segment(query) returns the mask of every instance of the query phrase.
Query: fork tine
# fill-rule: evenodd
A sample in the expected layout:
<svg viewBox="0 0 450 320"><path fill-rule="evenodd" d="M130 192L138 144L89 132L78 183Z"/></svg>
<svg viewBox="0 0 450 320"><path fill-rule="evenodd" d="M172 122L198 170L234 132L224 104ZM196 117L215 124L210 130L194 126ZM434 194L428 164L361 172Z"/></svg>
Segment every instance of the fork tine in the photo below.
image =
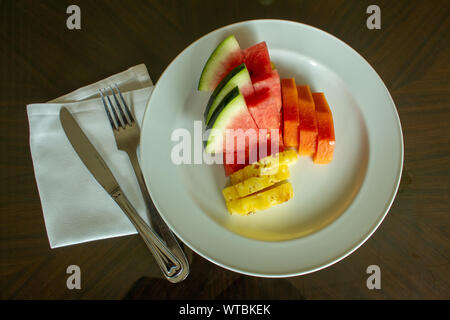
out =
<svg viewBox="0 0 450 320"><path fill-rule="evenodd" d="M113 118L112 120L111 114L107 106L104 94L103 93L100 88L99 91L101 96L105 111L107 115L111 125L112 129L117 129L116 125L115 124Z"/></svg>
<svg viewBox="0 0 450 320"><path fill-rule="evenodd" d="M118 92L122 102L125 107L127 114L131 122L133 122L135 121L133 116L128 106L125 101L121 92L116 83L115 86L115 87Z"/></svg>
<svg viewBox="0 0 450 320"><path fill-rule="evenodd" d="M113 114L117 124L117 128L122 127L124 130L125 128L125 123L121 120L116 111L114 105L111 100L109 96L110 95L106 95L106 98L109 104L109 106ZM105 90L106 92L106 89L102 89Z"/></svg>
<svg viewBox="0 0 450 320"><path fill-rule="evenodd" d="M119 111L124 124L127 125L127 124L130 125L129 121L126 116L125 114L122 106L118 100L115 92L111 86L110 85L110 90L114 98L117 108Z"/></svg>

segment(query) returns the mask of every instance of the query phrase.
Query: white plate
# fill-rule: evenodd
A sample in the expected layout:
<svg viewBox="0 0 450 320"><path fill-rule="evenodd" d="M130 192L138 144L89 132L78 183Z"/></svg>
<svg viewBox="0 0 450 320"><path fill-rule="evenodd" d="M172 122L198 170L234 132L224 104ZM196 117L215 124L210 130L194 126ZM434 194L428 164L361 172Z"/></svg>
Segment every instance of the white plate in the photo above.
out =
<svg viewBox="0 0 450 320"><path fill-rule="evenodd" d="M278 20L254 20L226 26L204 36L185 49L167 68L157 82L145 113L141 141L141 159L144 177L154 202L165 221L180 239L201 256L225 268L245 274L268 277L281 277L299 275L312 272L328 266L349 255L367 240L380 224L391 206L399 184L403 162L403 141L400 121L393 101L383 82L366 60L350 47L335 37L318 29L298 23ZM303 158L291 168L291 180L295 196L289 202L247 217L228 215L221 192L227 181L222 166L201 164L176 165L171 162L171 150L179 142L171 140L172 132L178 128L186 128L194 135L194 120L202 120L206 96L196 91L198 80L205 62L218 43L230 34L234 34L243 49L261 41L266 41L273 61L281 77L295 77L297 84L309 84L313 92L324 92L331 107L335 123L336 145L333 163L326 165L314 165L310 158Z"/></svg>

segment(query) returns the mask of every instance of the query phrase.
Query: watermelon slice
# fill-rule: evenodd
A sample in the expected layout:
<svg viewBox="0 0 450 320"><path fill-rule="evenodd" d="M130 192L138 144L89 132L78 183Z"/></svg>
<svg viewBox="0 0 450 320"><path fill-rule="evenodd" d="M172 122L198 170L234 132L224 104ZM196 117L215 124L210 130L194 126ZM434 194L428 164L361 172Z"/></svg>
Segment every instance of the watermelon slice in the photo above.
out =
<svg viewBox="0 0 450 320"><path fill-rule="evenodd" d="M229 176L235 172L245 167L248 164L240 164L236 163L236 161L233 163L226 163L226 154L224 154L224 167L225 175L228 176ZM236 158L236 154L234 154L235 159Z"/></svg>
<svg viewBox="0 0 450 320"><path fill-rule="evenodd" d="M238 86L240 91L245 98L254 93L254 91L250 76L246 67L244 63L235 68L225 77L221 81L212 94L209 100L204 113L205 121L207 125L216 108L223 99L234 87Z"/></svg>
<svg viewBox="0 0 450 320"><path fill-rule="evenodd" d="M224 77L232 70L239 65L243 63L243 53L234 35L230 35L217 46L207 61L203 69L198 86L198 90L203 91L213 91Z"/></svg>
<svg viewBox="0 0 450 320"><path fill-rule="evenodd" d="M248 48L243 51L243 55L244 61L247 67L252 78L258 76L263 75L270 74L272 70L272 65L270 59L269 53L265 40Z"/></svg>
<svg viewBox="0 0 450 320"><path fill-rule="evenodd" d="M209 135L205 144L206 152L211 153L223 153L225 173L228 175L240 169L251 162L257 161L259 156L266 156L272 154L270 130L275 128L280 133L281 115L281 88L279 75L271 62L266 43L261 42L242 51L234 36L229 36L216 48L209 58L203 70L199 83L198 90L214 91L209 101L204 114ZM278 143L279 147L275 152L283 150L281 133ZM226 135L229 129L236 130L231 138ZM256 133L253 136L247 132L252 130ZM243 159L245 163L238 163Z"/></svg>
<svg viewBox="0 0 450 320"><path fill-rule="evenodd" d="M269 136L265 141L260 139L257 146L257 150L250 148L246 150L245 157L245 162L241 163L242 158L238 158L238 154L236 153L230 155L224 154L223 160L224 166L225 175L228 176L237 171L243 168L249 164L253 163L267 156L278 153L284 151L283 139L282 138L281 133L279 133L279 142L274 146L272 151L272 141Z"/></svg>
<svg viewBox="0 0 450 320"><path fill-rule="evenodd" d="M254 94L248 97L246 101L250 112L259 129L279 129L281 124L281 90L280 79L277 70L272 70L268 75L255 77L253 79Z"/></svg>
<svg viewBox="0 0 450 320"><path fill-rule="evenodd" d="M284 147L283 138L281 132L279 128L277 136L271 136L269 132L266 140L264 140L260 139L258 146L258 160L261 158L284 151ZM278 141L275 140L278 138Z"/></svg>
<svg viewBox="0 0 450 320"><path fill-rule="evenodd" d="M241 169L252 162L256 162L258 159L258 144L253 144L246 149L245 152L239 153L236 152L232 153L224 153L223 158L224 168L226 176L228 176L237 171Z"/></svg>
<svg viewBox="0 0 450 320"><path fill-rule="evenodd" d="M261 129L279 129L281 122L281 115L277 107L278 101L277 97L272 94L271 90L266 88L257 92L251 96L247 100L247 106L250 113L255 121L256 125Z"/></svg>
<svg viewBox="0 0 450 320"><path fill-rule="evenodd" d="M280 78L278 73L276 69L270 71L270 73L252 78L253 87L256 92L262 90L266 89L270 89L275 97L277 97L278 104L277 105L280 110L281 108L281 87Z"/></svg>
<svg viewBox="0 0 450 320"><path fill-rule="evenodd" d="M219 153L244 152L249 146L257 144L257 139L258 129L247 108L246 102L237 86L227 94L216 108L207 126L208 136L205 146L207 153Z"/></svg>

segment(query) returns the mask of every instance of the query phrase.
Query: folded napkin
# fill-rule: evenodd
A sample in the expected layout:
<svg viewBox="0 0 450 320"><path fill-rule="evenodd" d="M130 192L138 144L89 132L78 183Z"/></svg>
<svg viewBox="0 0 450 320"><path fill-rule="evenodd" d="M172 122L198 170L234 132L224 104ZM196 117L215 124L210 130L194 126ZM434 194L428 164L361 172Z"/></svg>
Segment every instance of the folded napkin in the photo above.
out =
<svg viewBox="0 0 450 320"><path fill-rule="evenodd" d="M128 105L134 112L138 123L141 124L147 102L152 92L153 86L145 65L141 64L125 71L46 103L27 105L30 133L30 147L47 233L51 248L65 246L95 240L127 235L136 233L136 229L117 205L99 184L84 165L71 145L62 128L59 117L60 108L65 105L74 116L80 126L110 168L124 192L144 220L149 223L144 202L130 162L125 152L118 151L110 125L97 90L117 83Z"/></svg>

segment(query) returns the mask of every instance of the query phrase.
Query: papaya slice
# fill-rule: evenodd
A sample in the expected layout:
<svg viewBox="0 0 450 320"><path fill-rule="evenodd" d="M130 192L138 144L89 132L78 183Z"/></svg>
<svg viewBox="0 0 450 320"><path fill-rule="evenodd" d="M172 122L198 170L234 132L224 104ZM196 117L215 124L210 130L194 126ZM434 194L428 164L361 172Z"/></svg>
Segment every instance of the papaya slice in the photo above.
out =
<svg viewBox="0 0 450 320"><path fill-rule="evenodd" d="M333 119L331 110L329 106L325 97L324 93L311 93L315 104L315 111L316 115L318 132L317 139L317 147L316 152L313 157L314 163L319 164L328 164L333 160L333 156L336 142L335 137L335 133Z"/></svg>
<svg viewBox="0 0 450 320"><path fill-rule="evenodd" d="M299 113L299 149L298 147L299 156L313 156L316 150L317 138L318 131L317 128L317 121L315 111L315 105L310 88L307 84L302 86L297 86L298 97Z"/></svg>
<svg viewBox="0 0 450 320"><path fill-rule="evenodd" d="M298 96L296 84L294 78L287 78L281 80L282 103L283 115L283 131L284 143L285 147L293 147L298 148L299 142L299 119Z"/></svg>

